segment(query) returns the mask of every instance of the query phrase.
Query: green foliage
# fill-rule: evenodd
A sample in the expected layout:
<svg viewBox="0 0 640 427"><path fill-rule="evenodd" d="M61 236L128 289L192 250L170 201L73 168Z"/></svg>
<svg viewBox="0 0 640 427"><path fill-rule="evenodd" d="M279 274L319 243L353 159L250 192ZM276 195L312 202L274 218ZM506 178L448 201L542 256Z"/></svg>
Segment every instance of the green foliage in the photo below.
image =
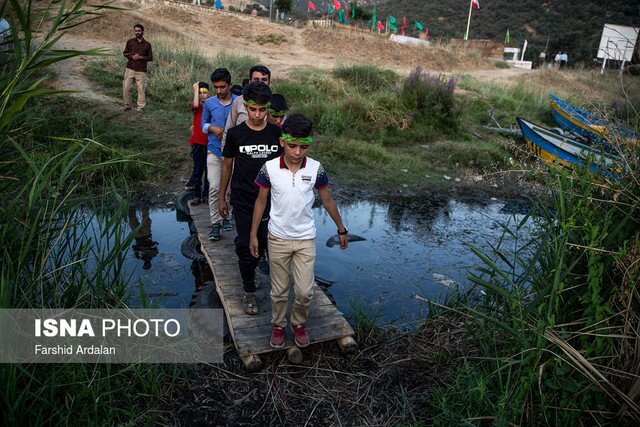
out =
<svg viewBox="0 0 640 427"><path fill-rule="evenodd" d="M293 0L275 0L273 4L273 8L278 9L282 12L290 12L292 8Z"/></svg>
<svg viewBox="0 0 640 427"><path fill-rule="evenodd" d="M415 120L424 122L444 133L454 133L458 128L459 111L456 109L454 93L457 79L453 77L435 76L417 66L405 80L400 88L398 95L404 105L416 118Z"/></svg>
<svg viewBox="0 0 640 427"><path fill-rule="evenodd" d="M506 62L501 60L495 62L495 67L499 69L508 69L512 67Z"/></svg>
<svg viewBox="0 0 640 427"><path fill-rule="evenodd" d="M494 424L538 424L573 425L592 422L608 423L624 402L630 405L618 421L625 423L640 415L640 408L626 397L635 382L635 362L630 362L622 349L640 341L638 331L627 334L630 324L637 321L640 299L636 286L640 278L640 269L636 266L640 247L639 223L640 209L637 152L628 153L630 169L623 183L594 183L594 177L585 170L573 174L561 173L547 182L553 189L550 208L542 203L536 205L535 218L538 228L534 238L521 240L521 230L532 217L526 216L521 221L503 225L505 238L487 252L471 247L481 262L469 278L484 291L480 304L467 306L466 312L471 315L469 345L479 351L478 357L470 358L452 377L453 385L434 394L436 424L463 424L472 419L491 419Z"/></svg>
<svg viewBox="0 0 640 427"><path fill-rule="evenodd" d="M348 66L342 65L338 65L333 72L336 77L347 81L354 88L362 93L367 93L379 91L385 91L391 89L398 82L400 78L398 74L392 70L385 69L381 69L372 65L354 65Z"/></svg>
<svg viewBox="0 0 640 427"><path fill-rule="evenodd" d="M55 49L61 31L89 18L100 17L99 11L108 6L91 6L80 0L69 3L52 2L48 4L11 1L2 3L2 10L10 14L14 34L20 34L24 42L14 44L14 50L2 64L0 103L0 207L0 238L3 243L0 256L0 308L106 308L123 307L127 298L128 284L122 269L127 250L133 239L123 220L127 203L113 192L105 198L99 192L105 188L126 188L126 174L131 173L128 165L135 163L131 158L95 140L74 138L77 128L91 128L92 118L78 115L74 124L54 136L48 134L56 122L39 97L57 92L41 88L49 64L84 53ZM0 416L3 425L88 424L150 423L156 415L150 412L161 391L160 383L178 373L180 369L142 365L4 365L0 366L0 381L3 385ZM47 32L34 31L42 19Z"/></svg>

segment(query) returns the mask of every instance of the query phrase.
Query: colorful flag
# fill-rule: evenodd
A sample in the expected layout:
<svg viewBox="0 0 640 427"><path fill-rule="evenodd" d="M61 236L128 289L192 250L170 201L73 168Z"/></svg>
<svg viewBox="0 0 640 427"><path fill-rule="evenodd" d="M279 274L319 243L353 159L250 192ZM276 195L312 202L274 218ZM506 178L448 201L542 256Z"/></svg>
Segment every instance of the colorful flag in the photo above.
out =
<svg viewBox="0 0 640 427"><path fill-rule="evenodd" d="M389 18L390 25L391 24L396 24L396 18L390 15Z"/></svg>
<svg viewBox="0 0 640 427"><path fill-rule="evenodd" d="M471 0L471 2L472 6L479 10L480 8L479 0Z"/></svg>
<svg viewBox="0 0 640 427"><path fill-rule="evenodd" d="M380 31L384 31L385 27L379 20L377 23L377 27Z"/></svg>
<svg viewBox="0 0 640 427"><path fill-rule="evenodd" d="M506 33L505 40L505 44L509 44L510 42L510 33L508 28Z"/></svg>
<svg viewBox="0 0 640 427"><path fill-rule="evenodd" d="M339 11L341 10L341 6L338 0L333 0L334 9Z"/></svg>
<svg viewBox="0 0 640 427"><path fill-rule="evenodd" d="M308 3L308 8L314 11L315 12L316 12L316 8L314 4L310 1Z"/></svg>
<svg viewBox="0 0 640 427"><path fill-rule="evenodd" d="M425 31L425 40L428 41L429 35L428 28L426 28Z"/></svg>
<svg viewBox="0 0 640 427"><path fill-rule="evenodd" d="M376 5L374 4L373 16L371 22L371 29L372 31L375 27L376 19L377 21L376 14Z"/></svg>
<svg viewBox="0 0 640 427"><path fill-rule="evenodd" d="M403 23L401 29L401 35L405 36L406 21L406 17L403 17Z"/></svg>
<svg viewBox="0 0 640 427"><path fill-rule="evenodd" d="M344 10L340 10L338 14L338 19L341 24L346 24L346 18Z"/></svg>
<svg viewBox="0 0 640 427"><path fill-rule="evenodd" d="M389 30L398 30L397 26L391 23L389 25Z"/></svg>
<svg viewBox="0 0 640 427"><path fill-rule="evenodd" d="M347 8L344 9L345 15L345 19L347 24L350 20L349 9Z"/></svg>
<svg viewBox="0 0 640 427"><path fill-rule="evenodd" d="M218 9L221 9L222 8L222 4L221 0L216 0L214 4L214 7Z"/></svg>
<svg viewBox="0 0 640 427"><path fill-rule="evenodd" d="M416 21L415 23L415 27L418 31L422 31L424 28L422 24L420 22Z"/></svg>
<svg viewBox="0 0 640 427"><path fill-rule="evenodd" d="M329 3L328 8L328 12L329 14L333 14L334 10L332 6Z"/></svg>
<svg viewBox="0 0 640 427"><path fill-rule="evenodd" d="M355 3L352 3L351 6L351 18L355 19L356 15L355 7Z"/></svg>

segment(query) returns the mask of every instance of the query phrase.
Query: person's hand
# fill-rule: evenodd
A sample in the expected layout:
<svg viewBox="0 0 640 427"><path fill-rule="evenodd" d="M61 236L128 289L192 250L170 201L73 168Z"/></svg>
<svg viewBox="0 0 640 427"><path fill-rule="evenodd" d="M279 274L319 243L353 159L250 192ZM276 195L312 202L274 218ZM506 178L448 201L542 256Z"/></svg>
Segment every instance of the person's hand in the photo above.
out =
<svg viewBox="0 0 640 427"><path fill-rule="evenodd" d="M340 243L340 248L342 249L346 249L348 246L348 239L347 235L339 235Z"/></svg>
<svg viewBox="0 0 640 427"><path fill-rule="evenodd" d="M199 82L195 82L192 86L194 90L198 90L199 88Z"/></svg>
<svg viewBox="0 0 640 427"><path fill-rule="evenodd" d="M220 215L224 218L227 218L229 212L228 207L228 205L223 196L219 201L218 203L218 207Z"/></svg>
<svg viewBox="0 0 640 427"><path fill-rule="evenodd" d="M224 128L219 126L210 126L209 129L219 140L221 140L224 134Z"/></svg>
<svg viewBox="0 0 640 427"><path fill-rule="evenodd" d="M194 134L194 127L192 123L189 128L190 134L192 137Z"/></svg>
<svg viewBox="0 0 640 427"><path fill-rule="evenodd" d="M252 236L250 239L249 249L252 256L256 258L259 258L259 249L258 251L259 246L257 236Z"/></svg>
<svg viewBox="0 0 640 427"><path fill-rule="evenodd" d="M135 53L131 56L133 58L131 59L137 60L141 58L141 56L139 54Z"/></svg>

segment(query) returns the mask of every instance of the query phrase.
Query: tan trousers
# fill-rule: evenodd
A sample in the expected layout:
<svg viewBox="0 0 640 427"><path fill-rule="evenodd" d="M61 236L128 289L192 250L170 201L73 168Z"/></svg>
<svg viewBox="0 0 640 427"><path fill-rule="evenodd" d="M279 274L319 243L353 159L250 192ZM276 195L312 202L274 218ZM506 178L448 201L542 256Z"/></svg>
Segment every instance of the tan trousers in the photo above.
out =
<svg viewBox="0 0 640 427"><path fill-rule="evenodd" d="M211 225L221 222L223 219L219 212L218 206L221 174L222 170L223 159L218 157L207 150L207 177L209 184L208 200L210 212ZM230 204L230 192L227 191L226 197L229 213L229 218L231 218L232 208Z"/></svg>
<svg viewBox="0 0 640 427"><path fill-rule="evenodd" d="M125 68L125 74L123 82L123 96L125 107L131 107L130 90L134 80L137 86L137 108L142 109L146 106L145 93L147 82L147 74L144 72L137 72L128 68Z"/></svg>
<svg viewBox="0 0 640 427"><path fill-rule="evenodd" d="M313 296L314 272L314 267L316 256L316 245L315 239L305 240L287 240L278 238L268 233L268 248L271 283L272 323L284 327L287 323L285 317L288 305L288 298L291 275L293 276L295 298L291 314L291 324L295 325L306 323L308 319L308 307Z"/></svg>

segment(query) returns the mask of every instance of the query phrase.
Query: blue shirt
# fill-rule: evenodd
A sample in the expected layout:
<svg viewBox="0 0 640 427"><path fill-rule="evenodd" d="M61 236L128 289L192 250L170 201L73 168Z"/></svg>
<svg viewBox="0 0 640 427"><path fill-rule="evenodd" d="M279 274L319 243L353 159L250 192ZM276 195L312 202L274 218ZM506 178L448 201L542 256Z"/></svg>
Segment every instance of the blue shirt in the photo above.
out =
<svg viewBox="0 0 640 427"><path fill-rule="evenodd" d="M233 102L237 97L237 95L232 94L231 98L227 104L222 104L219 100L217 96L210 97L204 102L201 123L202 132L208 135L208 151L220 158L222 157L222 147L221 140L216 137L214 133L209 133L208 126L219 126L224 128Z"/></svg>

